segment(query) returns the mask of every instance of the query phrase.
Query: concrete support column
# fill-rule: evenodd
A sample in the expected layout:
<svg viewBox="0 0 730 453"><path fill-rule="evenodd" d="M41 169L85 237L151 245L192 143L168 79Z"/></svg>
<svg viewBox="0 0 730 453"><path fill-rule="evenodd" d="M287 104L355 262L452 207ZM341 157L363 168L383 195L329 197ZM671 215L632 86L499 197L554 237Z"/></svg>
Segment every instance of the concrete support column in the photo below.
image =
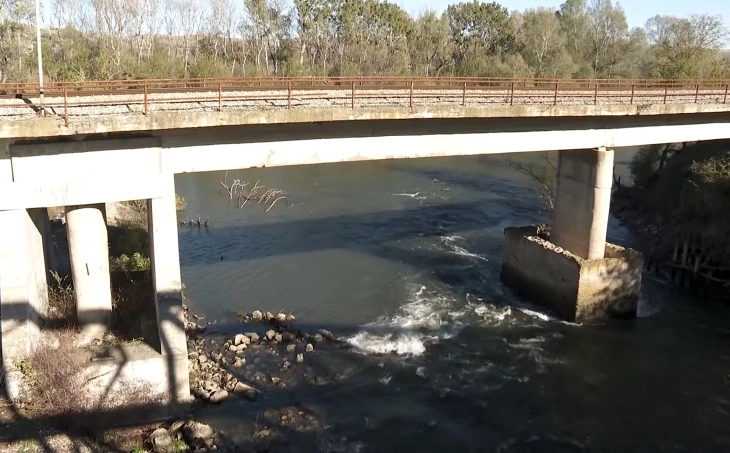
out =
<svg viewBox="0 0 730 453"><path fill-rule="evenodd" d="M559 165L557 179L557 190L550 239L552 243L567 250L584 259L592 260L605 258L606 241L613 174L613 150L600 149L594 150L581 150L561 151L559 155Z"/></svg>
<svg viewBox="0 0 730 453"><path fill-rule="evenodd" d="M34 352L39 342L41 321L47 307L48 299L43 231L48 222L46 209L0 211L0 224L3 228L0 237L0 310L2 314L1 329L2 352L8 395L12 400L16 400L19 394L21 380L18 375L21 371L13 369L13 362L17 359L21 359Z"/></svg>
<svg viewBox="0 0 730 453"><path fill-rule="evenodd" d="M169 195L148 200L148 220L150 239L152 276L154 281L156 309L163 359L167 362L169 387L173 402L189 404L190 392L187 365L187 345L185 331L182 298L182 289L179 259L177 215L175 206L174 181L171 174ZM185 412L190 409L186 405L180 411Z"/></svg>
<svg viewBox="0 0 730 453"><path fill-rule="evenodd" d="M82 329L82 337L87 341L97 338L102 338L111 323L112 307L107 228L103 213L104 205L67 206L66 211L68 244L72 274L76 296L78 322Z"/></svg>

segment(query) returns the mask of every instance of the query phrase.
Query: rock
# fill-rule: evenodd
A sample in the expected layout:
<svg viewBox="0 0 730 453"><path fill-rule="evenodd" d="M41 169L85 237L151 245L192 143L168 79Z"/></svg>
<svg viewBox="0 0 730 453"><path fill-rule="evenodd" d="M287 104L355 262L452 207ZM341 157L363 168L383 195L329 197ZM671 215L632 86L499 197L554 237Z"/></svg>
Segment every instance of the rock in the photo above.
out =
<svg viewBox="0 0 730 453"><path fill-rule="evenodd" d="M202 354L198 357L198 361L201 365L207 362L208 361L208 357L204 354Z"/></svg>
<svg viewBox="0 0 730 453"><path fill-rule="evenodd" d="M300 353L296 355L296 362L299 363L303 363L304 359L304 354Z"/></svg>
<svg viewBox="0 0 730 453"><path fill-rule="evenodd" d="M234 393L245 396L248 399L252 401L256 399L257 393L258 393L256 389L248 385L238 381L234 389Z"/></svg>
<svg viewBox="0 0 730 453"><path fill-rule="evenodd" d="M206 391L210 392L214 392L220 389L219 385L214 382L211 380L206 380L201 383L201 388Z"/></svg>
<svg viewBox="0 0 730 453"><path fill-rule="evenodd" d="M305 351L308 353L310 353L314 351L314 349L313 345L310 343L309 342L306 346Z"/></svg>
<svg viewBox="0 0 730 453"><path fill-rule="evenodd" d="M158 428L150 434L149 439L150 444L152 448L155 453L172 453L172 445L173 441L172 437L166 429L162 428Z"/></svg>
<svg viewBox="0 0 730 453"><path fill-rule="evenodd" d="M260 338L258 334L254 332L250 333L246 333L245 335L249 338L251 343L253 343L258 342Z"/></svg>
<svg viewBox="0 0 730 453"><path fill-rule="evenodd" d="M252 319L256 321L262 321L263 319L263 314L261 311L257 310L252 313Z"/></svg>
<svg viewBox="0 0 730 453"><path fill-rule="evenodd" d="M293 333L289 332L283 332L281 335L283 341L290 342L294 340L295 340L295 336Z"/></svg>
<svg viewBox="0 0 730 453"><path fill-rule="evenodd" d="M230 352L236 352L238 349L239 348L235 345L231 344L228 348Z"/></svg>
<svg viewBox="0 0 730 453"><path fill-rule="evenodd" d="M234 362L232 366L236 368L240 368L246 365L246 359L244 358L237 357Z"/></svg>
<svg viewBox="0 0 730 453"><path fill-rule="evenodd" d="M287 322L287 315L283 313L279 313L276 317L276 320L281 323L283 323Z"/></svg>
<svg viewBox="0 0 730 453"><path fill-rule="evenodd" d="M218 404L223 402L227 399L229 395L227 391L223 389L222 389L215 392L210 396L209 401L210 403L214 404Z"/></svg>
<svg viewBox="0 0 730 453"><path fill-rule="evenodd" d="M296 349L296 345L295 344L291 344L287 346L287 352L292 352Z"/></svg>
<svg viewBox="0 0 730 453"><path fill-rule="evenodd" d="M319 343L323 341L324 341L324 337L319 333L316 333L312 338L311 337L312 341Z"/></svg>
<svg viewBox="0 0 730 453"><path fill-rule="evenodd" d="M269 330L268 330L265 335L268 340L271 341L274 339L277 334L273 329Z"/></svg>
<svg viewBox="0 0 730 453"><path fill-rule="evenodd" d="M272 383L272 384L276 385L281 379L275 376L271 376L270 379Z"/></svg>
<svg viewBox="0 0 730 453"><path fill-rule="evenodd" d="M236 352L241 352L247 349L247 345L244 343L240 343L236 348Z"/></svg>
<svg viewBox="0 0 730 453"><path fill-rule="evenodd" d="M189 445L195 448L204 447L210 448L213 444L214 431L211 426L195 421L188 421L183 428L183 436Z"/></svg>
<svg viewBox="0 0 730 453"><path fill-rule="evenodd" d="M266 312L264 316L264 320L268 322L269 322L275 319L275 316L270 312Z"/></svg>
<svg viewBox="0 0 730 453"><path fill-rule="evenodd" d="M170 435L174 435L181 431L181 430L184 426L189 420L178 420L172 424L168 431L169 431Z"/></svg>
<svg viewBox="0 0 730 453"><path fill-rule="evenodd" d="M283 335L281 334L276 334L274 338L276 342L282 342L283 340Z"/></svg>
<svg viewBox="0 0 730 453"><path fill-rule="evenodd" d="M335 338L332 332L329 331L324 329L320 329L319 331L318 329L318 334L319 334L324 338L330 341L333 341Z"/></svg>

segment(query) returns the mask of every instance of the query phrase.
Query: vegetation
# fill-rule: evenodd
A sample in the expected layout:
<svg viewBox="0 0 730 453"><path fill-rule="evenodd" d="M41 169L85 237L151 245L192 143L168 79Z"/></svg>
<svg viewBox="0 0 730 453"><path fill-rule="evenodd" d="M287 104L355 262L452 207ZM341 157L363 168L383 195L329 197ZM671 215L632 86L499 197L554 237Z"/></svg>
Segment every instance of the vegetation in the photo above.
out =
<svg viewBox="0 0 730 453"><path fill-rule="evenodd" d="M211 0L54 0L41 3L50 8L50 21L41 33L45 78L52 80L290 75L294 76L403 75L435 76L440 75L628 78L633 77L682 78L708 78L729 76L728 62L719 52L728 32L720 16L696 14L689 17L655 16L642 28L629 28L623 8L612 0L567 0L557 8L536 8L513 12L496 2L469 1L450 4L441 15L429 10L413 17L393 2L377 0ZM0 81L37 80L33 0L0 0Z"/></svg>

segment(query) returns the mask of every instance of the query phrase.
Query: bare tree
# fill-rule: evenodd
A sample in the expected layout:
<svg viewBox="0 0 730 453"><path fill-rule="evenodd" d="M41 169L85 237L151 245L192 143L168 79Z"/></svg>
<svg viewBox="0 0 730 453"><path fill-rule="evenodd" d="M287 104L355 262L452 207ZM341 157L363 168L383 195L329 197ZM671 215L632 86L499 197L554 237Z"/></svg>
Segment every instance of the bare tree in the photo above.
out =
<svg viewBox="0 0 730 453"><path fill-rule="evenodd" d="M549 154L546 151L542 156L543 161L542 165L538 165L534 162L529 163L519 162L507 157L508 165L515 170L530 177L539 184L540 188L536 190L538 195L543 202L546 211L550 212L554 209L555 195L555 186L557 170L557 166L550 158Z"/></svg>
<svg viewBox="0 0 730 453"><path fill-rule="evenodd" d="M253 187L247 191L246 188L250 184L239 179L235 179L230 183L227 182L228 171L226 171L224 178L220 183L226 190L229 200L236 201L238 207L242 209L249 201L253 201L264 206L266 212L272 209L276 203L282 200L288 204L288 197L285 191L278 189L267 189L266 191L264 186L260 185L260 181L256 181Z"/></svg>

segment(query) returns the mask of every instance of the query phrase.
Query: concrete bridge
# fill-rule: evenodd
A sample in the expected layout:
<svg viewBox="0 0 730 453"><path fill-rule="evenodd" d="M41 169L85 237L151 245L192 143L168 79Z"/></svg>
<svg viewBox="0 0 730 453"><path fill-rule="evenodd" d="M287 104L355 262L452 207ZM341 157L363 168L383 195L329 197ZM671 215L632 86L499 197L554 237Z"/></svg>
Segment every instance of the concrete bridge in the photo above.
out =
<svg viewBox="0 0 730 453"><path fill-rule="evenodd" d="M104 202L148 199L151 262L161 343L157 355L144 357L146 374L163 383L173 403L190 401L183 322L174 183L176 173L382 159L415 158L555 150L560 151L557 197L551 232L534 227L507 228L503 280L548 304L564 318L580 320L635 312L641 277L641 255L606 243L614 147L730 138L727 81L658 81L362 78L306 79L267 79L136 81L46 85L43 92L35 85L0 85L0 290L3 360L11 396L18 397L18 371L13 364L37 348L40 320L47 304L48 207L66 206L68 240L79 321L86 335L99 336L106 330L112 310ZM138 378L140 367L116 364Z"/></svg>

